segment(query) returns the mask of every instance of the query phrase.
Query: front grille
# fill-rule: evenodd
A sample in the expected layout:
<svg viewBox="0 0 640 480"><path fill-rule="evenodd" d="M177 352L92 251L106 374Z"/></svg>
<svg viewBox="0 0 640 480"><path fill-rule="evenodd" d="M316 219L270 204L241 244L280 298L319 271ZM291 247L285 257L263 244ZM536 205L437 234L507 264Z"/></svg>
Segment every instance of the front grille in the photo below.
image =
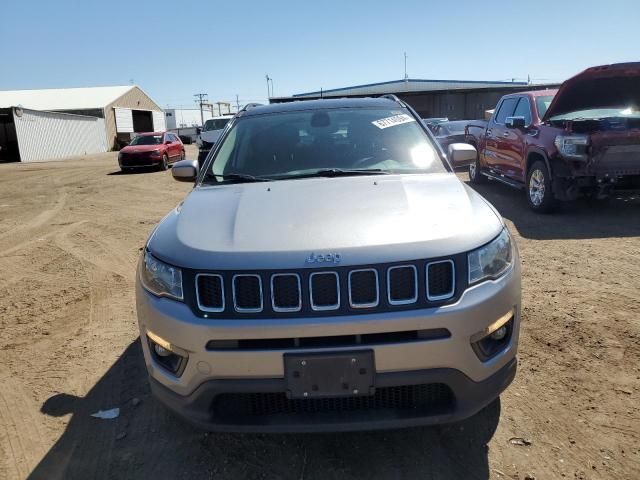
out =
<svg viewBox="0 0 640 480"><path fill-rule="evenodd" d="M216 397L213 406L214 413L221 416L263 417L272 415L297 414L335 413L365 411L395 410L437 414L448 410L453 406L454 396L448 385L437 383L376 388L374 395L368 396L361 396L314 399L289 399L284 392L254 393L232 393L222 394Z"/></svg>
<svg viewBox="0 0 640 480"><path fill-rule="evenodd" d="M212 312L219 312L224 311L225 304L224 299L224 285L222 276L218 275L199 274L196 279L197 287L196 291L198 304L201 310Z"/></svg>
<svg viewBox="0 0 640 480"><path fill-rule="evenodd" d="M444 261L434 262L427 264L427 296L429 300L439 300L451 297L453 296L455 287L454 266L453 262L449 259Z"/></svg>
<svg viewBox="0 0 640 480"><path fill-rule="evenodd" d="M302 269L296 272L288 271L233 272L223 271L203 273L187 271L183 278L193 280L194 289L186 289L188 303L193 306L195 312L208 318L224 317L231 314L244 319L253 316L319 316L326 312L336 315L342 315L400 309L418 309L441 305L455 300L464 289L466 278L466 257L460 255L453 260L417 261L405 264L377 265L362 267L346 267L336 266L329 270ZM460 277L460 289L456 289L456 276ZM456 263L462 266L458 276L456 272Z"/></svg>
<svg viewBox="0 0 640 480"><path fill-rule="evenodd" d="M377 271L374 269L365 269L361 270L354 270L349 273L349 295L350 305L355 308L367 308L377 306L379 299L378 280Z"/></svg>
<svg viewBox="0 0 640 480"><path fill-rule="evenodd" d="M299 311L302 305L300 277L296 274L276 274L271 277L272 306L275 312L286 312Z"/></svg>
<svg viewBox="0 0 640 480"><path fill-rule="evenodd" d="M337 273L333 272L322 272L320 273L312 273L310 277L311 305L314 310L334 310L340 307L340 301L339 278Z"/></svg>
<svg viewBox="0 0 640 480"><path fill-rule="evenodd" d="M417 269L412 265L406 266L389 267L387 280L388 288L388 299L390 304L395 305L411 303L417 301L418 291L418 286Z"/></svg>
<svg viewBox="0 0 640 480"><path fill-rule="evenodd" d="M233 291L234 305L237 312L260 312L263 308L262 283L259 275L251 274L238 274L233 277Z"/></svg>

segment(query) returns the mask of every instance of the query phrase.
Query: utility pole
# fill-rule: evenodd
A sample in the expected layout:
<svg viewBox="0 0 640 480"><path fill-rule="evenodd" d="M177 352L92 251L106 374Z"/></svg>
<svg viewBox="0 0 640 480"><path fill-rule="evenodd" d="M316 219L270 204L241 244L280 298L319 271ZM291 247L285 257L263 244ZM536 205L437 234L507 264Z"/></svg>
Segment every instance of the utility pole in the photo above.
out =
<svg viewBox="0 0 640 480"><path fill-rule="evenodd" d="M240 110L239 105L239 98L237 93L236 95L236 100L237 112L241 111Z"/></svg>
<svg viewBox="0 0 640 480"><path fill-rule="evenodd" d="M207 98L208 94L204 93L197 93L199 94L194 94L194 97L196 97L196 102L200 104L199 105L201 116L201 126L205 125L204 124L203 106L207 103Z"/></svg>
<svg viewBox="0 0 640 480"><path fill-rule="evenodd" d="M405 51L404 54L404 80L406 84L408 82L407 67L407 55Z"/></svg>
<svg viewBox="0 0 640 480"><path fill-rule="evenodd" d="M271 79L267 73L265 76L267 84L267 87L268 99L271 98L273 90L273 82L272 77ZM271 89L270 91L270 87L269 82L271 82Z"/></svg>

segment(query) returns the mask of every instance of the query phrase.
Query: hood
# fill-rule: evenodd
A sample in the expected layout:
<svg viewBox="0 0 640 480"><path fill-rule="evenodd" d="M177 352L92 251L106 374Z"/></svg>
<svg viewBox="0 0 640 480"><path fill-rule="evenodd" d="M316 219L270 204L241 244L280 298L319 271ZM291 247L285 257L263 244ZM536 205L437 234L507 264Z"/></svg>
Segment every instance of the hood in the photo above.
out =
<svg viewBox="0 0 640 480"><path fill-rule="evenodd" d="M148 246L152 253L165 262L181 267L205 269L299 269L309 265L304 263L310 255L340 254L340 265L359 265L440 257L474 249L492 240L503 228L502 220L481 196L458 180L455 174L437 174L325 178L214 186L201 186L194 189L183 202L160 223L150 238Z"/></svg>
<svg viewBox="0 0 640 480"><path fill-rule="evenodd" d="M562 84L542 119L544 121L556 116L581 110L604 108L633 106L640 107L640 62L599 66L590 68L567 80Z"/></svg>
<svg viewBox="0 0 640 480"><path fill-rule="evenodd" d="M157 144L155 145L130 145L125 147L120 150L120 152L125 153L135 153L150 152L162 149L163 145L161 144Z"/></svg>

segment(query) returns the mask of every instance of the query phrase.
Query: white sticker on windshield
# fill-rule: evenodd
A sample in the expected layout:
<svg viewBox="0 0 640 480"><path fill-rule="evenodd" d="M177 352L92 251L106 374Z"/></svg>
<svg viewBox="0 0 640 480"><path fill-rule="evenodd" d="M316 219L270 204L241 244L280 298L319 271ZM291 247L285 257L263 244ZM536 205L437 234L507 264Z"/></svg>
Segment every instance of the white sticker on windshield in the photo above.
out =
<svg viewBox="0 0 640 480"><path fill-rule="evenodd" d="M383 129L397 125L412 122L416 120L410 116L406 114L400 114L389 117L380 119L372 122L372 124L381 129Z"/></svg>

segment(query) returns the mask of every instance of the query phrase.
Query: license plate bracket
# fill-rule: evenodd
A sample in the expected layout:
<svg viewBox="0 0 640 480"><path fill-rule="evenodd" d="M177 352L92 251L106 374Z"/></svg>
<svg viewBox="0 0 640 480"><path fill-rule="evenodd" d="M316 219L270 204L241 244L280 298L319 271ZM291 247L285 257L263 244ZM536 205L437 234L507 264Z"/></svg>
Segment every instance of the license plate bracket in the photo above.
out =
<svg viewBox="0 0 640 480"><path fill-rule="evenodd" d="M366 396L371 395L375 392L374 377L375 369L374 354L372 350L361 350L350 352L296 354L284 354L284 363L285 381L288 398L293 399L327 398L349 396Z"/></svg>

